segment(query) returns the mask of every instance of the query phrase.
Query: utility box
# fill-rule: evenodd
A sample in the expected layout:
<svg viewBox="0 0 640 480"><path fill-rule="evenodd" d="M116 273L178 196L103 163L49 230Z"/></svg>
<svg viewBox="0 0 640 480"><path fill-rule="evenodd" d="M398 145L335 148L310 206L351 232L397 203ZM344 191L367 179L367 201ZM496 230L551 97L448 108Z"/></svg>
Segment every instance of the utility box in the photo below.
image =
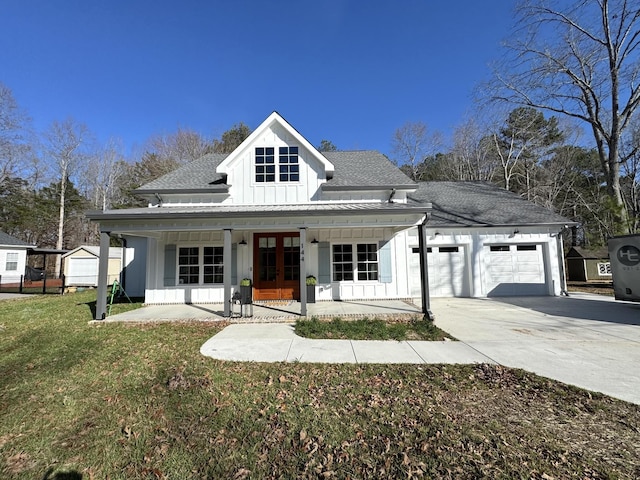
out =
<svg viewBox="0 0 640 480"><path fill-rule="evenodd" d="M640 302L640 234L612 237L608 242L608 246L615 297L618 300Z"/></svg>

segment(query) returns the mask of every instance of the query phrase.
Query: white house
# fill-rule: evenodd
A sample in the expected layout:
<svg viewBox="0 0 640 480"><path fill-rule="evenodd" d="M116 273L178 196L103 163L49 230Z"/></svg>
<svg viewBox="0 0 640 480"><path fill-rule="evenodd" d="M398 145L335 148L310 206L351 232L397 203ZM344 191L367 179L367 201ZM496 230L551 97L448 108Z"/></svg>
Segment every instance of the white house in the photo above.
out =
<svg viewBox="0 0 640 480"><path fill-rule="evenodd" d="M15 284L20 283L22 277L25 273L27 250L37 247L0 231L0 284L6 284L10 283Z"/></svg>
<svg viewBox="0 0 640 480"><path fill-rule="evenodd" d="M317 278L316 296L319 301L422 298L424 314L429 315L429 296L557 295L564 289L561 232L570 221L502 189L485 183L413 182L384 156L376 151L320 152L275 111L231 154L209 154L140 188L137 193L148 200L148 207L88 213L89 218L100 223L102 252L107 252L110 235L116 235L137 246L137 258L146 253L145 303L152 304L191 303L224 303L226 315L230 313L230 299L242 278L252 279L254 300L294 299L300 301L302 315L306 314L305 278L310 274ZM100 262L101 288L106 289L107 262ZM97 318L103 318L106 305L97 305Z"/></svg>

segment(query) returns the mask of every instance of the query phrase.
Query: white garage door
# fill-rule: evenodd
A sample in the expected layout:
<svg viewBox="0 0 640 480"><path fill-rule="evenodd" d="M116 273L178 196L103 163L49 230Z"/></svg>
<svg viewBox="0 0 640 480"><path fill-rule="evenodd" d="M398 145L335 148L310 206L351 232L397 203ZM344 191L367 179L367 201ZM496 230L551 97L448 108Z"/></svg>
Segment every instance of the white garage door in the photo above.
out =
<svg viewBox="0 0 640 480"><path fill-rule="evenodd" d="M486 262L487 267L484 277L485 294L488 296L548 295L545 277L543 252L541 244L525 244L515 245L491 245L485 247Z"/></svg>
<svg viewBox="0 0 640 480"><path fill-rule="evenodd" d="M465 246L441 246L439 247L428 247L427 254L430 297L469 297L465 250ZM419 248L414 248L410 259L411 291L413 297L421 296L420 273L420 263Z"/></svg>
<svg viewBox="0 0 640 480"><path fill-rule="evenodd" d="M65 283L68 285L74 285L97 286L98 272L98 258L80 258L70 257L68 263L69 268L66 276Z"/></svg>

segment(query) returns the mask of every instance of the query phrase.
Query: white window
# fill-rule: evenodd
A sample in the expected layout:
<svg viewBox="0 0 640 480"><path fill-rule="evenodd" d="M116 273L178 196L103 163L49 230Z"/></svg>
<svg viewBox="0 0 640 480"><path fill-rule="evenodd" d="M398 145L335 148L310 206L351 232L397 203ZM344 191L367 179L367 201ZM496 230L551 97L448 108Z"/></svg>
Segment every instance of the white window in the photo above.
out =
<svg viewBox="0 0 640 480"><path fill-rule="evenodd" d="M601 276L610 276L612 275L611 270L611 266L610 262L604 262L602 263L598 263L597 266L598 270L598 274Z"/></svg>
<svg viewBox="0 0 640 480"><path fill-rule="evenodd" d="M333 281L352 281L356 278L360 281L378 281L378 259L377 244L373 243L369 244L356 244L356 261L354 262L353 252L354 246L350 244L339 244L333 245Z"/></svg>
<svg viewBox="0 0 640 480"><path fill-rule="evenodd" d="M6 266L5 270L8 271L17 271L18 267L18 253L7 253L6 260Z"/></svg>
<svg viewBox="0 0 640 480"><path fill-rule="evenodd" d="M223 247L180 247L178 250L178 284L210 284L223 283Z"/></svg>

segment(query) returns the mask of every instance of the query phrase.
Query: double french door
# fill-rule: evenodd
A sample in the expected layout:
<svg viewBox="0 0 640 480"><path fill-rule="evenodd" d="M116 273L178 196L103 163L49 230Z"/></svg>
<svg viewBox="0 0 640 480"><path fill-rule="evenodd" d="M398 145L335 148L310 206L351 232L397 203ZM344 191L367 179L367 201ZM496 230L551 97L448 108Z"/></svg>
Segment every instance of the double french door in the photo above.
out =
<svg viewBox="0 0 640 480"><path fill-rule="evenodd" d="M258 233L254 235L254 253L253 257L254 269L254 300L291 300L300 298L300 242L299 233L293 232L285 233Z"/></svg>

